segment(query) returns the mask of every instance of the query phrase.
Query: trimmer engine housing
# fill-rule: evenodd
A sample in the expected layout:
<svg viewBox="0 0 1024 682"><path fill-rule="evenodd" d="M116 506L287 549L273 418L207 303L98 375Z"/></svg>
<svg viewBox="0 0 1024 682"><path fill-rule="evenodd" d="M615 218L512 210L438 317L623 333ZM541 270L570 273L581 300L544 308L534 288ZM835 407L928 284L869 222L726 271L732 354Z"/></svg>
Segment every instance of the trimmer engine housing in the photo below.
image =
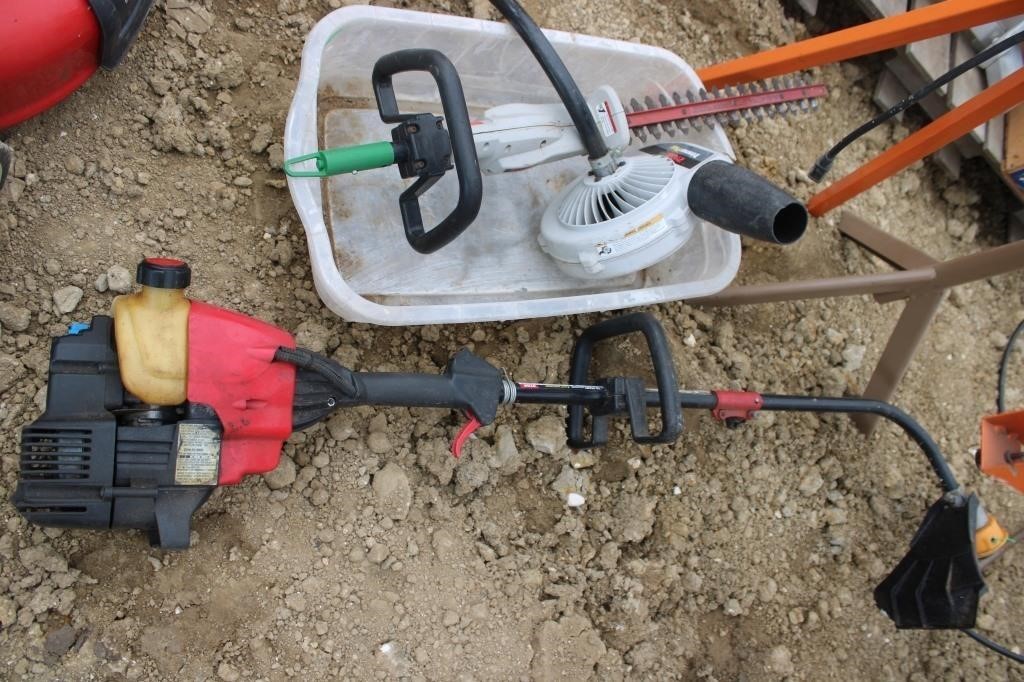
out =
<svg viewBox="0 0 1024 682"><path fill-rule="evenodd" d="M22 430L19 483L13 500L17 508L28 520L41 525L101 529L121 527L147 529L153 542L167 547L188 547L191 514L204 502L216 486L223 434L219 419L205 406L154 407L141 404L122 388L114 342L112 318L98 315L88 328L53 340L47 406L43 416Z"/></svg>
<svg viewBox="0 0 1024 682"><path fill-rule="evenodd" d="M40 418L23 429L18 483L13 500L17 510L30 521L48 526L104 529L133 528L148 530L152 543L168 549L189 547L191 514L206 501L215 486L238 483L245 475L269 471L277 467L283 442L292 431L292 405L295 392L295 366L273 361L277 349L295 347L289 333L252 318L195 301L188 301L187 334L187 399L176 404L148 404L126 389L123 371L135 371L135 365L119 362L118 341L126 345L137 337L119 338L112 316L95 316L90 324L75 323L67 334L52 341L46 409ZM183 289L188 283L188 266L173 259L150 259L140 264L138 279L145 289ZM167 348L158 341L173 335L167 326L146 329L141 319L131 319L140 337L148 333L158 340L135 349L120 348L122 356L144 357Z"/></svg>

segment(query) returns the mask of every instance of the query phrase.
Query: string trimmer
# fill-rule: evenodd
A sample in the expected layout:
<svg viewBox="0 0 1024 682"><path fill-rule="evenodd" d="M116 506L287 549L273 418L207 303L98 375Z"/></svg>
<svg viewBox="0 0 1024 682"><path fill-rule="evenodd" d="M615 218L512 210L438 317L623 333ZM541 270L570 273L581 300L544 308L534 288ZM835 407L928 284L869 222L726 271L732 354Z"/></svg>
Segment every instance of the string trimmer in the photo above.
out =
<svg viewBox="0 0 1024 682"><path fill-rule="evenodd" d="M581 279L612 278L642 270L670 256L687 242L701 218L731 232L785 245L802 237L808 219L803 204L757 175L734 165L727 155L687 142L656 144L636 153L626 153L633 134L640 140L725 123L811 109L825 93L824 87L791 81L749 85L725 91L662 94L658 102L647 96L644 106L634 98L628 112L614 89L604 85L586 99L546 37L514 0L492 0L538 60L561 99L561 104L506 104L489 109L477 117L470 117L456 67L438 50L408 49L383 55L373 67L372 84L381 121L393 125L391 140L314 152L287 160L284 171L293 177L322 177L397 165L401 178L416 178L398 199L408 243L416 250L427 254L445 246L465 230L478 215L483 193L481 174L501 174L577 156L587 156L591 169L560 191L542 214L538 243L566 274ZM392 80L398 73L428 71L436 82L444 115L400 112ZM418 199L453 167L458 177L459 195L456 207L431 230L424 227Z"/></svg>
<svg viewBox="0 0 1024 682"><path fill-rule="evenodd" d="M898 425L923 452L942 490L911 542L909 552L875 591L875 600L900 628L965 628L973 626L984 584L978 562L1003 548L1008 535L975 497L960 486L934 440L912 417L890 404L869 399L768 395L745 391L680 390L668 342L655 317L637 313L604 321L585 330L574 345L567 384L520 382L465 348L455 353L441 374L355 372L322 355L296 347L289 333L244 315L184 298L191 272L185 263L170 259L148 259L137 268L141 292L115 299L113 317L97 316L53 341L45 413L22 431L19 479L13 502L25 518L40 525L95 529L134 528L147 530L152 543L166 549L188 548L191 518L217 486L238 484L245 476L274 470L288 434L314 425L337 410L360 405L422 407L456 410L467 420L451 446L454 457L477 428L495 421L500 406L544 404L568 407L568 444L574 448L598 447L608 442L611 419L625 418L634 443L672 443L683 433L683 408L709 410L715 419L736 427L762 411L876 414ZM592 354L596 343L634 333L643 334L653 365L654 389L635 376L592 376ZM660 412L658 432L652 434L647 423L653 407ZM987 444L988 454L1002 456L1003 443ZM1013 433L1011 450L1020 453L1020 433Z"/></svg>

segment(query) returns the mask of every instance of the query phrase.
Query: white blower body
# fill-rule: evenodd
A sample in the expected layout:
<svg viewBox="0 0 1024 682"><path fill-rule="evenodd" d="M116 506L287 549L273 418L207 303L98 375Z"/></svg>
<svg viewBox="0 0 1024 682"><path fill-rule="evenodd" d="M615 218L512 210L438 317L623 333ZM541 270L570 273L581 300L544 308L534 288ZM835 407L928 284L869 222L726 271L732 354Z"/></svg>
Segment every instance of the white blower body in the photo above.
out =
<svg viewBox="0 0 1024 682"><path fill-rule="evenodd" d="M692 170L679 165L666 155L641 154L623 157L631 137L622 101L611 87L603 86L586 100L609 149L617 158L617 168L613 174L599 178L591 174L581 176L560 192L544 213L538 237L540 246L565 273L580 279L606 279L635 273L668 257L688 242L699 219L687 208L686 191ZM586 155L586 149L566 108L560 104L506 104L487 110L481 120L473 122L474 143L482 172L490 174L516 171L567 158ZM725 155L692 145L672 145L689 148L703 160L718 159L731 162Z"/></svg>

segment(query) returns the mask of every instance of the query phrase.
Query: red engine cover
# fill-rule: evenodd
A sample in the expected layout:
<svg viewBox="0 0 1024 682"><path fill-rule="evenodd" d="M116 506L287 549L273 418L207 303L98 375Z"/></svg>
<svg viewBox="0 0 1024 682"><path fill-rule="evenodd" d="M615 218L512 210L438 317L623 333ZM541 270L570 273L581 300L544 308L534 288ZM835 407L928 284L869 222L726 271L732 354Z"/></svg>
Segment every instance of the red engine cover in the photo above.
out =
<svg viewBox="0 0 1024 682"><path fill-rule="evenodd" d="M8 128L57 104L87 80L98 67L101 37L100 26L87 0L49 0L29 1L9 0L0 4L0 130Z"/></svg>
<svg viewBox="0 0 1024 682"><path fill-rule="evenodd" d="M224 428L219 480L220 485L237 484L245 475L271 471L277 466L283 444L292 431L292 408L295 385L295 369L292 365L272 361L276 350L281 346L294 348L294 338L285 331L253 318L192 300L189 316L188 339L188 401L209 405L215 410Z"/></svg>

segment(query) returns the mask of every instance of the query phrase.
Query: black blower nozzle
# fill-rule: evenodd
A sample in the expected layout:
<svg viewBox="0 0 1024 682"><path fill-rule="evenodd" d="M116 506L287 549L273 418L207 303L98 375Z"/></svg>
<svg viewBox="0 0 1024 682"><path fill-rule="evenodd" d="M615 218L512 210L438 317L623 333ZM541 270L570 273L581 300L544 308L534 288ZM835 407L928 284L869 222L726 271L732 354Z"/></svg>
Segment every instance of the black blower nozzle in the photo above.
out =
<svg viewBox="0 0 1024 682"><path fill-rule="evenodd" d="M697 168L688 186L687 199L691 210L699 217L727 231L776 244L790 244L800 239L806 230L808 215L803 203L749 170L721 160L712 160Z"/></svg>

